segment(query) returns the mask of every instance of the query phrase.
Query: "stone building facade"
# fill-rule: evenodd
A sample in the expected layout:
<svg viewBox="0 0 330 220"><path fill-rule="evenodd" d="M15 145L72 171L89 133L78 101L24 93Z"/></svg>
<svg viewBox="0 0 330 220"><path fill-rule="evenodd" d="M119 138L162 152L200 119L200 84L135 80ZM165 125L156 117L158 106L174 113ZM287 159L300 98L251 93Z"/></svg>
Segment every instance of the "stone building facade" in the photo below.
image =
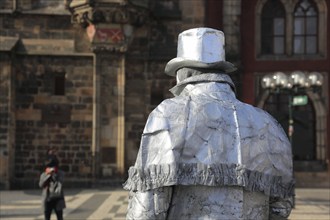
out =
<svg viewBox="0 0 330 220"><path fill-rule="evenodd" d="M7 5L2 5L1 24L1 78L1 94L3 98L1 104L1 148L3 183L6 188L36 187L38 176L44 165L46 150L52 146L59 149L58 155L61 159L61 168L67 173L67 177L73 179L90 179L91 175L92 153L90 148L92 140L93 114L93 56L89 54L77 54L75 40L76 34L70 20L70 13L64 11L64 7L59 7L57 14L50 15L46 14L48 5L43 5L38 9L34 2L22 1L7 1Z"/></svg>
<svg viewBox="0 0 330 220"><path fill-rule="evenodd" d="M197 1L192 5L186 1L162 1L152 4L147 1L83 1L7 0L0 3L1 43L1 175L2 188L16 188L37 187L38 177L43 168L47 149L54 146L57 150L61 168L66 172L66 183L73 186L78 184L88 186L98 182L122 181L126 175L126 168L132 164L135 159L145 121L151 110L165 98L170 96L168 89L175 84L175 80L163 74L164 64L176 54L176 36L182 29L202 25L204 16L203 1ZM187 18L182 18L182 14L187 14Z"/></svg>
<svg viewBox="0 0 330 220"><path fill-rule="evenodd" d="M243 17L253 23L256 18L250 17L251 9L246 9L245 1L239 0L101 0L2 0L0 4L0 157L0 188L28 188L37 187L38 177L43 169L46 151L50 147L57 148L61 168L66 172L66 184L70 186L91 186L99 183L110 184L123 181L127 174L127 168L134 163L139 146L141 134L148 115L163 99L171 97L168 89L174 86L177 81L163 73L166 63L176 56L177 33L189 28L207 26L223 30L226 35L226 58L237 65L240 69L232 76L238 88L238 97L254 105L258 104L257 93L250 90L258 85L254 80L254 74L260 72L245 64L246 56L243 52L251 48L242 38L247 37L246 27L252 25L241 19ZM254 7L267 1L253 1ZM321 137L326 143L327 137ZM325 154L329 157L329 149Z"/></svg>

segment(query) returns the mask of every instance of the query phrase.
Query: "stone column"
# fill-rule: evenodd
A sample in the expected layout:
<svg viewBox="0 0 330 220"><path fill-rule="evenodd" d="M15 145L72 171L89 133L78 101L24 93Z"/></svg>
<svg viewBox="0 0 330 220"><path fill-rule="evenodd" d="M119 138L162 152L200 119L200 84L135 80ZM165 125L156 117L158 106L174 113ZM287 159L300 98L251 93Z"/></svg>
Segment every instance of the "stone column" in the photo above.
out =
<svg viewBox="0 0 330 220"><path fill-rule="evenodd" d="M92 145L93 167L93 176L95 181L100 174L104 177L122 176L125 171L124 163L125 155L125 114L124 110L125 102L125 55L128 47L134 36L134 27L140 27L143 23L149 14L149 10L143 10L148 8L148 1L129 1L124 0L110 1L101 1L95 0L93 4L89 1L70 1L68 4L72 18L73 23L80 24L84 30L94 54L94 66L95 64L93 83L94 90L93 117L93 141Z"/></svg>
<svg viewBox="0 0 330 220"><path fill-rule="evenodd" d="M14 81L12 75L12 64L10 54L6 54L2 53L0 56L0 100L1 98L0 107L0 180L0 189L9 189L12 178L14 167L14 160L15 152L14 154L15 132L15 123L14 102L15 98L14 89Z"/></svg>
<svg viewBox="0 0 330 220"><path fill-rule="evenodd" d="M95 182L99 175L98 176L99 165L100 157L99 159L100 147L100 71L101 73L100 68L101 69L99 60L97 55L94 55L94 59L93 60L94 63L93 80L93 125L92 150L91 148L93 158L92 169L93 182Z"/></svg>
<svg viewBox="0 0 330 220"><path fill-rule="evenodd" d="M117 94L118 102L118 125L117 130L118 128L117 147L117 164L118 172L122 175L124 174L125 170L125 113L124 109L125 103L125 57L123 54L119 62L119 68L117 77L118 95Z"/></svg>
<svg viewBox="0 0 330 220"><path fill-rule="evenodd" d="M94 55L94 63L95 67L93 81L94 94L93 113L93 142L92 146L93 164L93 173L94 181L98 179L112 176L116 174L120 176L124 173L124 158L125 136L125 114L124 110L125 90L125 54L119 51L104 50L95 46Z"/></svg>

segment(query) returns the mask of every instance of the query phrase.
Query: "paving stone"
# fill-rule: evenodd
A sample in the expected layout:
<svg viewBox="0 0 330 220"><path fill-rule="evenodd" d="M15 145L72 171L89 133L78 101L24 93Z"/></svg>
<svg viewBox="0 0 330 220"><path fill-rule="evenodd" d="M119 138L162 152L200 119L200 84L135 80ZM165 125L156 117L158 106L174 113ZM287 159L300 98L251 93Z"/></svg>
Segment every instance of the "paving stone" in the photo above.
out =
<svg viewBox="0 0 330 220"><path fill-rule="evenodd" d="M66 196L65 196L67 208L64 211L64 219L69 220L79 219L94 220L120 220L125 219L128 202L128 192L123 190L120 188L100 188L98 189L69 189L65 190ZM42 220L43 218L41 206L41 190L27 190L25 191L20 190L16 191L0 191L0 220ZM321 189L299 188L296 191L296 206L292 211L289 220L308 220L315 219L319 220L326 219L328 220L330 215L330 189ZM55 214L51 217L55 219Z"/></svg>

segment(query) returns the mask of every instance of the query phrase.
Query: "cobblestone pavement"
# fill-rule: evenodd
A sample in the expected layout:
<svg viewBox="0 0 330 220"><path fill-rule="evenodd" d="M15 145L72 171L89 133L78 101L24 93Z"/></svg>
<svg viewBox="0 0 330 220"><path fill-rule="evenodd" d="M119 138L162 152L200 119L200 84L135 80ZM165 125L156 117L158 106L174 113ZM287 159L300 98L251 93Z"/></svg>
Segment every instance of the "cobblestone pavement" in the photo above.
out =
<svg viewBox="0 0 330 220"><path fill-rule="evenodd" d="M128 193L121 189L112 188L108 189L100 189L66 190L66 203L67 207L64 211L64 220L118 220L125 219L125 213L126 213ZM40 196L41 192L40 190L27 190L23 191L0 191L0 220L41 220L43 219ZM330 193L329 189L296 189L296 206L293 210L289 218L291 220L330 220ZM57 219L53 213L52 219Z"/></svg>
<svg viewBox="0 0 330 220"><path fill-rule="evenodd" d="M128 192L120 189L115 189L96 189L74 190L66 190L65 193L66 209L64 209L64 220L108 220L112 219L114 220L125 219L125 215L127 206ZM44 219L43 217L41 203L41 190L27 190L25 191L0 191L0 199L1 203L0 208L0 220L40 220ZM55 214L52 214L52 219L56 219Z"/></svg>
<svg viewBox="0 0 330 220"><path fill-rule="evenodd" d="M330 189L296 189L295 207L291 213L289 220L330 220Z"/></svg>

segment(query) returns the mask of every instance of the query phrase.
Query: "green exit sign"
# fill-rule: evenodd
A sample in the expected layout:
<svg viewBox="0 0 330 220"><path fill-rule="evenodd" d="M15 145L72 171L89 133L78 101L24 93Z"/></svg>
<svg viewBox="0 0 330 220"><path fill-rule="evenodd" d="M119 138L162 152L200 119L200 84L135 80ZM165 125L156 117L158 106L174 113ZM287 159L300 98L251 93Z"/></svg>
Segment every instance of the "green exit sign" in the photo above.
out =
<svg viewBox="0 0 330 220"><path fill-rule="evenodd" d="M301 96L294 96L293 99L293 106L297 106L306 105L308 103L308 99L307 95L303 95Z"/></svg>

